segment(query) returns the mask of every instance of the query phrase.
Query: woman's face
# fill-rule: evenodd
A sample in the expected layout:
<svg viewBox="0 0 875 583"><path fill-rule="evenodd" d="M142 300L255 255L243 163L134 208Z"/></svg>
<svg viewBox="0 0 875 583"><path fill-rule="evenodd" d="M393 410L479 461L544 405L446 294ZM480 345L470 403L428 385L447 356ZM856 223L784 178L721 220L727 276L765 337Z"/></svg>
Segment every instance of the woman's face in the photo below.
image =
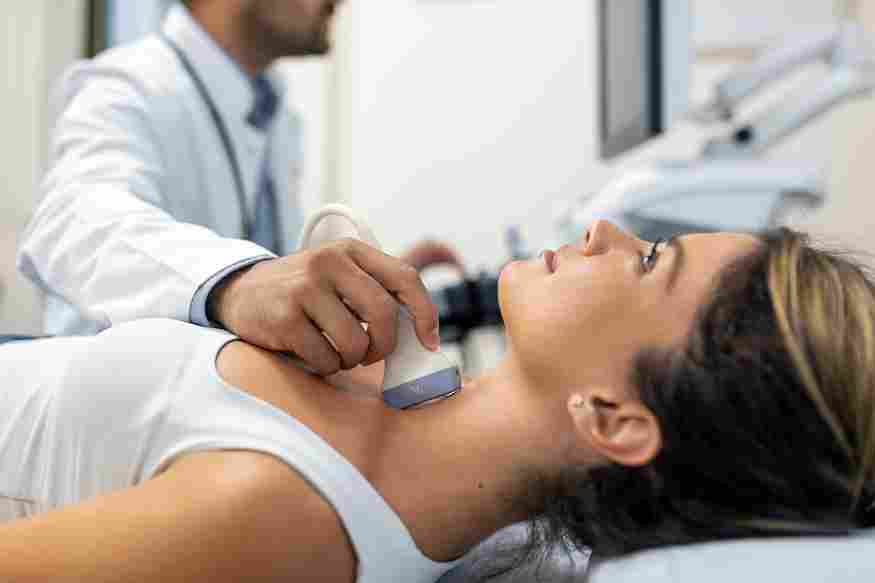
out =
<svg viewBox="0 0 875 583"><path fill-rule="evenodd" d="M726 233L685 236L657 246L629 235L607 221L597 221L580 241L534 259L510 263L500 276L499 297L509 341L509 352L534 385L571 389L593 383L627 387L632 358L645 346L667 346L680 343L690 329L697 310L707 299L716 276L730 261L755 250L758 241L753 236Z"/></svg>

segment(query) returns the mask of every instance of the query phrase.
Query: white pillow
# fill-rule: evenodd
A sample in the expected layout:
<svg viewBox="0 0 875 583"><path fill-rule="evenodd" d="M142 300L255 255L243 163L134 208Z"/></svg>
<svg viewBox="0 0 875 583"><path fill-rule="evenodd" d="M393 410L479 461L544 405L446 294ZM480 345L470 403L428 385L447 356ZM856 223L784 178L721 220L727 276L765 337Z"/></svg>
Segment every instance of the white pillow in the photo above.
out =
<svg viewBox="0 0 875 583"><path fill-rule="evenodd" d="M649 583L672 582L744 583L785 581L795 583L875 583L875 529L851 536L757 539L707 543L663 548L609 561L593 561L586 579L587 583L603 583L645 581Z"/></svg>
<svg viewBox="0 0 875 583"><path fill-rule="evenodd" d="M759 539L715 542L669 547L642 552L617 559L602 561L595 559L591 561L586 553L574 556L572 561L559 553L541 568L539 580L533 567L526 567L514 573L495 579L491 583L529 583L535 581L550 583L580 582L593 583L743 583L786 581L792 583L875 583L875 528L850 536ZM521 540L525 530L517 525L498 533L473 550L461 565L443 577L439 583L464 583L477 579L473 578L498 545Z"/></svg>

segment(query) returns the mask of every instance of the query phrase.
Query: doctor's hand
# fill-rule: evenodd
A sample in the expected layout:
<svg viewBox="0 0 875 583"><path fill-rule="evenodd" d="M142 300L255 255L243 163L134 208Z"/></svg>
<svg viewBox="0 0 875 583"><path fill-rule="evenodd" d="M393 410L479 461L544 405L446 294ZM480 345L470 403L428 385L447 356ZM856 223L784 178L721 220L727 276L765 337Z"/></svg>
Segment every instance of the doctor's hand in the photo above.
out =
<svg viewBox="0 0 875 583"><path fill-rule="evenodd" d="M249 342L271 350L294 353L320 374L327 375L382 360L395 349L397 318L400 305L406 307L414 323L417 335L424 346L435 351L439 346L438 319L437 311L415 267L355 239L341 239L285 257L260 262L233 274L213 290L208 301L208 315L211 320ZM367 330L360 323L367 323Z"/></svg>

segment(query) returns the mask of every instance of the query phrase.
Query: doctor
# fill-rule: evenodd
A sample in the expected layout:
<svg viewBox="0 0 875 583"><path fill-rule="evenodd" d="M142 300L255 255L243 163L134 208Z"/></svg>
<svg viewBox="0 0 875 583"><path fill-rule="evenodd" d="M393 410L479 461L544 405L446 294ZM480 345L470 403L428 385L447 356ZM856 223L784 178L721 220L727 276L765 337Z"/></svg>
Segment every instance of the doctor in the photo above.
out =
<svg viewBox="0 0 875 583"><path fill-rule="evenodd" d="M323 375L380 360L395 347L395 318L401 303L411 312L422 344L435 350L439 342L437 313L415 268L440 261L458 263L451 250L439 245L417 246L407 257L415 266L355 241L339 242L291 255L303 221L296 194L301 129L290 111L282 107L284 86L266 70L278 57L325 54L329 49L328 30L338 0L189 0L171 8L159 34L77 65L67 75L58 97L61 106L51 141L50 167L43 185L43 198L25 234L19 254L19 269L46 292L46 329L49 334L91 334L120 322L147 317L165 317L225 328L264 348L294 352ZM323 330L336 342L334 346L322 335ZM369 322L366 332L358 322Z"/></svg>

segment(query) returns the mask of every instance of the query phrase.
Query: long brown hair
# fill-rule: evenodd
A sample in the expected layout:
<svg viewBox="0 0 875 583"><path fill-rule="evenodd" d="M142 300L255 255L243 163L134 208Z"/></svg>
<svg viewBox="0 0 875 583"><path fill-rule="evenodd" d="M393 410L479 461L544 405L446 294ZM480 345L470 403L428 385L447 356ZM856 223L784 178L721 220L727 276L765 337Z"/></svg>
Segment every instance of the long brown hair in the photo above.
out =
<svg viewBox="0 0 875 583"><path fill-rule="evenodd" d="M531 523L529 542L510 564L498 562L500 572L552 554L557 547L590 548L595 556L608 557L659 546L741 537L844 533L875 524L875 288L863 265L842 254L813 248L804 235L786 229L764 236L758 249L724 269L708 303L700 311L684 348L653 347L640 352L633 368L632 383L660 423L664 445L654 461L643 467L626 467L614 464L588 469L569 468L560 483L542 489L544 512Z"/></svg>

